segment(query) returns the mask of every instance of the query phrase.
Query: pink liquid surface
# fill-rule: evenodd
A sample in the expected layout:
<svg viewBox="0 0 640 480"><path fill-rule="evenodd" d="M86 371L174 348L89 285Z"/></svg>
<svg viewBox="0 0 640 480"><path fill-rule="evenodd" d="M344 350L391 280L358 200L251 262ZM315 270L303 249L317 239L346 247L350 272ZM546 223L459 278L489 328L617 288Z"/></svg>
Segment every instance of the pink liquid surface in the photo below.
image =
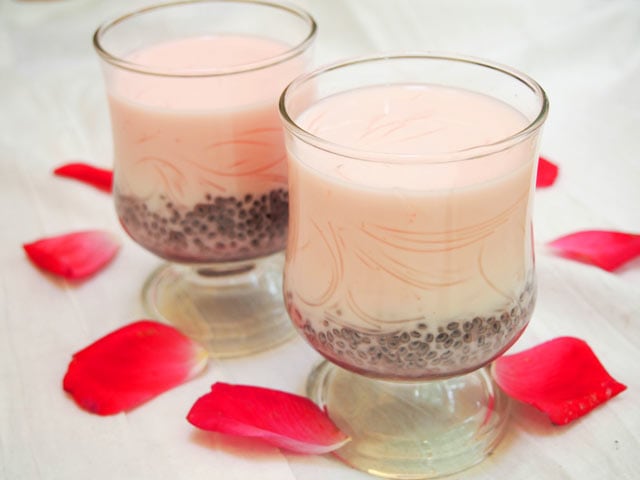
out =
<svg viewBox="0 0 640 480"><path fill-rule="evenodd" d="M312 106L295 121L303 128L322 139L360 152L362 156L386 161L361 161L319 149L297 140L290 141L290 192L292 204L285 285L292 315L322 352L347 366L356 364L360 353L363 365L372 358L364 349L336 346L336 341L354 346L354 338L325 342L327 333L345 328L367 336L375 343L376 336L402 337L420 342L430 331L433 342L440 334L443 359L432 367L441 373L456 353L458 360L454 368L466 369L491 357L513 341L528 321L533 293L533 261L530 202L537 146L529 140L479 159L442 163L442 155L497 142L524 129L529 122L519 112L492 98L464 90L426 85L395 85L355 90L329 97ZM483 351L467 361L471 343ZM497 327L493 322L503 314L514 317ZM391 359L381 372L385 375L397 359ZM472 327L470 322L477 316L482 324ZM460 350L445 354L457 344ZM468 332L470 342L461 342ZM408 160L403 154L417 154Z"/></svg>
<svg viewBox="0 0 640 480"><path fill-rule="evenodd" d="M146 75L122 69L117 70L109 80L109 96L114 142L116 203L121 220L134 239L156 253L169 259L186 261L231 260L268 254L283 249L286 230L287 173L282 133L276 106L280 92L303 68L302 60L297 58L268 67L237 74L198 77ZM233 68L267 60L281 54L291 47L263 38L233 35L186 38L161 44L131 53L127 60L140 65L160 67L174 73ZM250 217L259 226L242 225L242 229L235 228Z"/></svg>

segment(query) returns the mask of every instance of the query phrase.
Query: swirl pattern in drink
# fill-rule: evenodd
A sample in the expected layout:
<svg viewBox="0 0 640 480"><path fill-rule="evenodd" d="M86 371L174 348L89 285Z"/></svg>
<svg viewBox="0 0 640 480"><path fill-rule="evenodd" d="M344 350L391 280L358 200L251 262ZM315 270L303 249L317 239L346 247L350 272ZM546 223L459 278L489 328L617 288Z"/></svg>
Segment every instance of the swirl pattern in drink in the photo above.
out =
<svg viewBox="0 0 640 480"><path fill-rule="evenodd" d="M359 88L324 98L294 120L304 130L332 144L332 148L323 149L292 137L288 139L291 211L285 275L285 298L290 316L312 346L332 362L359 373L390 379L425 379L457 375L477 369L507 349L517 339L529 321L535 300L535 286L530 203L537 145L530 138L471 161L437 161L437 156L498 142L524 129L530 122L516 110L495 99L458 88L424 84L401 84ZM413 152L426 152L431 160L406 159ZM338 146L349 146L343 154Z"/></svg>

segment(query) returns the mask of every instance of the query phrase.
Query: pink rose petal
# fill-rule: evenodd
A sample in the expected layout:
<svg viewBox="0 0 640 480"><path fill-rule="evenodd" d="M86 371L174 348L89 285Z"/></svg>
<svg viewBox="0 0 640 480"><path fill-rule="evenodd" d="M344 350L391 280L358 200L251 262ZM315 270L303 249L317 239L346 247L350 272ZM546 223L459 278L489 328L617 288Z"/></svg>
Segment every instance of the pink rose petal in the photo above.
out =
<svg viewBox="0 0 640 480"><path fill-rule="evenodd" d="M113 172L110 170L97 167L84 163L77 162L63 165L54 170L54 174L65 177L75 179L93 186L108 193L112 192Z"/></svg>
<svg viewBox="0 0 640 480"><path fill-rule="evenodd" d="M198 374L205 366L207 361L207 353L203 348L171 326L148 320L141 320L119 329L103 337L79 352L74 354L63 381L63 389L69 393L80 407L92 413L103 415L109 415L133 409L161 393L181 384Z"/></svg>
<svg viewBox="0 0 640 480"><path fill-rule="evenodd" d="M334 450L345 444L350 439L338 429L324 412L308 398L280 391L259 387L226 384L218 382L212 385L211 391L196 401L186 419L195 426L202 429L227 434L259 438L275 446L295 452L309 454L323 454Z"/></svg>
<svg viewBox="0 0 640 480"><path fill-rule="evenodd" d="M608 271L613 271L629 261L640 255L640 234L598 230L591 230L577 232L563 236L552 241L547 244L567 258L594 265Z"/></svg>
<svg viewBox="0 0 640 480"><path fill-rule="evenodd" d="M86 230L42 239L23 245L23 248L30 259L39 267L53 274L72 280L84 279L95 274L103 268L113 259L120 247L119 243L112 234L99 230Z"/></svg>
<svg viewBox="0 0 640 480"><path fill-rule="evenodd" d="M542 156L539 157L537 172L536 183L536 188L543 188L548 187L554 184L558 175L559 167Z"/></svg>
<svg viewBox="0 0 640 480"><path fill-rule="evenodd" d="M571 337L560 337L527 350L511 355L500 357L494 362L493 371L496 382L508 395L518 400L529 404L546 413L554 424L564 425L582 416L626 389L626 386L618 382L609 375L591 349L584 341Z"/></svg>

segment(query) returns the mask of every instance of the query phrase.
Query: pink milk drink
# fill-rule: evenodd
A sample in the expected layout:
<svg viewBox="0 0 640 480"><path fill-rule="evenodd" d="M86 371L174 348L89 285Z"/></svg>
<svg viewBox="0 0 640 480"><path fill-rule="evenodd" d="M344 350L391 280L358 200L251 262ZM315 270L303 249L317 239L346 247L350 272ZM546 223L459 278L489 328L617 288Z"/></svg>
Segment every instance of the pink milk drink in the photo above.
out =
<svg viewBox="0 0 640 480"><path fill-rule="evenodd" d="M537 135L523 135L539 113L539 98L528 94L532 105L518 106L528 87L519 81L502 92L505 74L486 68L473 71L473 62L407 56L357 61L296 80L286 91L282 107L288 134L290 197L290 226L285 273L285 296L291 318L314 347L330 360L350 370L388 379L417 379L447 377L477 369L508 348L521 334L531 315L535 297L534 261L530 212L537 161Z"/></svg>
<svg viewBox="0 0 640 480"><path fill-rule="evenodd" d="M271 69L261 69L241 75L191 79L187 86L182 78L164 78L159 81L153 77L122 72L114 78L109 97L115 148L115 194L117 210L124 227L134 239L156 254L169 260L195 262L228 261L264 256L284 248L287 229L287 174L282 132L275 104L278 94L304 66L299 59ZM160 67L167 64L181 71L206 67L224 69L239 64L249 64L280 55L288 49L287 45L259 37L231 35L217 35L187 38L159 44L131 53L126 59L137 64Z"/></svg>
<svg viewBox="0 0 640 480"><path fill-rule="evenodd" d="M307 393L351 440L332 453L353 467L386 478L434 478L460 471L481 461L498 443L508 422L508 401L492 380L487 365L516 341L531 318L536 296L536 284L531 220L539 135L547 110L546 94L535 81L514 69L490 62L456 55L415 54L362 57L323 67L296 78L283 93L279 107L285 128L289 163L289 228L284 275L284 294L289 316L303 337L326 360L314 367L307 380Z"/></svg>
<svg viewBox="0 0 640 480"><path fill-rule="evenodd" d="M143 289L143 300L149 315L175 324L207 346L213 355L230 356L261 350L291 337L293 331L283 317L280 252L285 248L288 225L288 194L286 157L277 105L279 95L288 83L305 69L315 34L315 21L301 9L269 0L200 0L157 5L130 13L100 27L93 40L103 62L112 127L114 170L114 202L120 222L131 238L148 251L169 262L151 274Z"/></svg>
<svg viewBox="0 0 640 480"><path fill-rule="evenodd" d="M323 150L296 143L292 149L290 172L294 200L286 284L289 307L302 316L302 328L323 353L355 369L367 369L388 377L416 377L466 371L493 356L513 342L530 317L533 297L533 270L529 200L536 161L533 145L527 144L496 154L485 163L393 165L394 158L402 162L401 156L415 152L444 153L497 142L524 129L528 120L514 109L487 96L460 89L427 84L404 84L361 88L327 97L301 114L296 123L307 132L338 145L348 145L353 150L383 152L391 158L388 163L346 161Z"/></svg>

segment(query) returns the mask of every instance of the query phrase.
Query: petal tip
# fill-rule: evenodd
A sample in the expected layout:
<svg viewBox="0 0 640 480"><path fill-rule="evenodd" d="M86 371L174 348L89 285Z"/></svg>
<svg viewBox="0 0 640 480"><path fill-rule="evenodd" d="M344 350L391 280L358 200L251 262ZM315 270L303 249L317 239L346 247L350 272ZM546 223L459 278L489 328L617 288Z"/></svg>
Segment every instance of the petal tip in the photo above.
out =
<svg viewBox="0 0 640 480"><path fill-rule="evenodd" d="M537 172L536 179L536 188L546 188L552 186L555 182L558 176L559 171L559 167L544 157L540 156L538 162Z"/></svg>
<svg viewBox="0 0 640 480"><path fill-rule="evenodd" d="M343 446L349 439L330 419L319 407L306 397L267 388L242 385L235 385L219 382L212 385L211 391L199 398L192 407L187 416L188 422L200 429L231 435L259 438L272 445L292 452L304 454L325 454Z"/></svg>
<svg viewBox="0 0 640 480"><path fill-rule="evenodd" d="M109 333L73 355L63 380L63 389L70 394L76 403L83 409L99 415L108 415L131 410L159 395L187 381L202 371L206 365L206 356L202 355L202 348L183 334L171 326L148 320L139 320Z"/></svg>
<svg viewBox="0 0 640 480"><path fill-rule="evenodd" d="M562 257L597 267L609 272L613 272L640 255L640 234L607 230L583 230L564 235L548 242L547 245L557 254Z"/></svg>
<svg viewBox="0 0 640 480"><path fill-rule="evenodd" d="M60 166L54 169L53 173L58 176L69 178L83 182L107 193L111 193L113 184L113 173L111 170L98 167L81 162L72 162Z"/></svg>
<svg viewBox="0 0 640 480"><path fill-rule="evenodd" d="M498 358L494 363L492 369L493 377L502 390L514 399L527 403L547 414L553 424L564 425L587 414L595 408L625 390L626 386L615 380L604 368L587 343L583 340L573 337L559 337L523 351Z"/></svg>
<svg viewBox="0 0 640 480"><path fill-rule="evenodd" d="M121 246L119 239L112 233L100 230L86 230L55 236L42 238L32 242L23 244L22 247L30 260L39 268L52 274L71 280L85 280L96 274L108 265L115 257Z"/></svg>

